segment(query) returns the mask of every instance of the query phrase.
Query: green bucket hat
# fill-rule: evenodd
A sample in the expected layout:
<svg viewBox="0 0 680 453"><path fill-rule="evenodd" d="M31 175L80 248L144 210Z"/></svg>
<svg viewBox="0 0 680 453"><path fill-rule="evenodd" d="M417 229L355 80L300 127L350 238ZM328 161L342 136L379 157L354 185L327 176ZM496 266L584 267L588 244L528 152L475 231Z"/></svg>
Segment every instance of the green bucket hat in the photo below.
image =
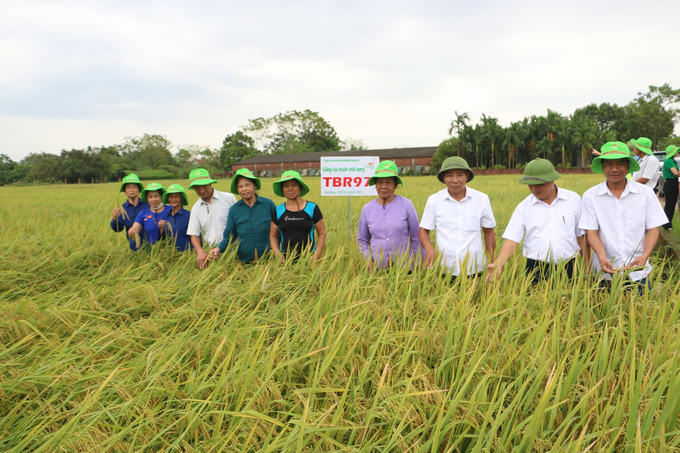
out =
<svg viewBox="0 0 680 453"><path fill-rule="evenodd" d="M518 181L522 184L531 185L539 185L551 182L553 182L561 177L561 176L555 169L552 163L545 159L538 158L528 162L524 170L524 176Z"/></svg>
<svg viewBox="0 0 680 453"><path fill-rule="evenodd" d="M217 181L212 179L208 171L204 169L193 169L190 174L190 186L186 189L190 189L195 186L206 185L210 184L217 183Z"/></svg>
<svg viewBox="0 0 680 453"><path fill-rule="evenodd" d="M443 163L437 175L438 180L443 183L443 174L447 171L451 170L462 169L467 171L469 175L468 182L473 180L474 176L474 172L470 168L466 160L462 158L457 156L453 156L446 159Z"/></svg>
<svg viewBox="0 0 680 453"><path fill-rule="evenodd" d="M182 194L183 199L181 205L184 206L188 205L188 197L184 189L181 185L177 184L171 184L165 192L162 197L162 201L164 204L168 204L168 198L169 194L178 193Z"/></svg>
<svg viewBox="0 0 680 453"><path fill-rule="evenodd" d="M375 185L376 179L381 178L393 177L396 178L398 184L404 185L401 179L398 174L398 168L394 162L390 160L385 160L380 162L377 168L373 177L369 178L368 184L371 186Z"/></svg>
<svg viewBox="0 0 680 453"><path fill-rule="evenodd" d="M256 190L260 190L261 186L260 179L254 176L250 170L246 168L242 168L237 170L231 182L231 186L230 190L232 194L238 195L237 186L238 177L242 177L252 180L255 185Z"/></svg>
<svg viewBox="0 0 680 453"><path fill-rule="evenodd" d="M653 152L651 148L652 144L652 142L649 138L643 137L639 137L641 138L631 140L634 146L644 153L649 155L653 154Z"/></svg>
<svg viewBox="0 0 680 453"><path fill-rule="evenodd" d="M280 180L273 182L273 190L275 194L281 197L285 197L284 196L282 188L282 184L286 181L291 180L296 180L301 186L301 196L306 195L309 191L309 187L303 182L301 177L298 171L290 170L283 173Z"/></svg>
<svg viewBox="0 0 680 453"><path fill-rule="evenodd" d="M674 145L670 145L666 148L665 153L666 151L666 158L671 158L677 153L680 148Z"/></svg>
<svg viewBox="0 0 680 453"><path fill-rule="evenodd" d="M141 192L144 188L145 187L143 185L136 174L132 173L123 178L121 182L121 185L119 193L120 193L124 192L126 184L137 184Z"/></svg>
<svg viewBox="0 0 680 453"><path fill-rule="evenodd" d="M147 193L153 191L158 191L162 194L161 195L165 194L166 191L160 183L150 183L143 191L142 189L141 195L140 197L143 202L147 202Z"/></svg>
<svg viewBox="0 0 680 453"><path fill-rule="evenodd" d="M601 148L601 156L594 158L592 164L591 168L594 173L603 173L602 168L602 160L607 160L628 159L629 163L629 173L639 171L640 168L638 162L631 156L627 146L621 142L606 142Z"/></svg>

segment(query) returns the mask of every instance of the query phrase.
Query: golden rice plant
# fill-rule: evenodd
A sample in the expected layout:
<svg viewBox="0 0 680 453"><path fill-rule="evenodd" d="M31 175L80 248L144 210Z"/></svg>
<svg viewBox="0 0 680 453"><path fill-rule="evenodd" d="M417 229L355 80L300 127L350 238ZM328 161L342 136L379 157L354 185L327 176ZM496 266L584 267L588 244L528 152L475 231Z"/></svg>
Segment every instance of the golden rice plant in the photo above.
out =
<svg viewBox="0 0 680 453"><path fill-rule="evenodd" d="M0 365L0 452L43 451L177 451L224 452L277 451L506 452L514 451L607 452L680 451L680 307L677 263L662 254L654 255L653 290L642 296L622 290L617 278L610 293L601 291L579 266L579 277L570 283L561 274L532 288L523 270L523 258L514 257L499 280L490 284L462 277L452 286L440 276L439 268L367 272L354 240L361 207L369 198L351 199L352 242L347 239L347 198L320 198L318 181L308 178L312 189L307 198L320 204L329 231L325 257L315 264L309 257L282 266L263 256L256 265L241 265L229 251L199 272L194 256L161 244L138 253L129 252L125 235L110 231L111 194L118 190L117 184L49 187L49 199L45 187L0 188L4 200L0 207ZM497 221L498 240L514 208L529 192L512 177L478 177L470 185L489 194ZM411 199L421 215L427 196L444 187L433 177L407 178L398 193ZM600 176L564 176L558 183L580 193L601 180ZM273 197L270 180L263 180L262 196ZM214 187L228 188L226 180Z"/></svg>

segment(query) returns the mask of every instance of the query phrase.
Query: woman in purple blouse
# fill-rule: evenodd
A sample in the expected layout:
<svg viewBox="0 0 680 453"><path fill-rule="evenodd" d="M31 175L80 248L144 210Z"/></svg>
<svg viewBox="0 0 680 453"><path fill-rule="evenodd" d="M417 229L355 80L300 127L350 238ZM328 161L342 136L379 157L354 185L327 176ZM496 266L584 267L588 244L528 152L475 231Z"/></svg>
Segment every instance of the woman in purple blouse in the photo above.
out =
<svg viewBox="0 0 680 453"><path fill-rule="evenodd" d="M408 253L409 257L404 257L404 263L408 263L411 270L416 257L423 256L418 237L419 226L418 215L410 199L395 195L396 186L403 183L398 175L397 166L393 161L385 160L380 163L374 176L369 179L369 185L375 185L378 198L368 203L363 207L359 223L357 240L361 251L371 267L375 266L379 269L389 268L393 263L398 262L401 256Z"/></svg>

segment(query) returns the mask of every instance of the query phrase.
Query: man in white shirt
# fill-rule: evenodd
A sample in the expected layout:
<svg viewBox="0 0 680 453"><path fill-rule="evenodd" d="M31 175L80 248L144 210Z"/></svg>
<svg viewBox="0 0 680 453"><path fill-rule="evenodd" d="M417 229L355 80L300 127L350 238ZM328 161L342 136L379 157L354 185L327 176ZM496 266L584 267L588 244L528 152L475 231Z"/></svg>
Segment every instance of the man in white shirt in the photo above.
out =
<svg viewBox="0 0 680 453"><path fill-rule="evenodd" d="M449 157L444 162L437 176L442 183L446 184L446 188L429 197L420 223L419 240L425 251L424 265L428 269L434 262L436 254L430 240L430 231L435 229L437 246L441 255L441 263L452 275L452 281L461 273L468 275L476 275L482 272L486 265L484 253L485 248L490 259L494 258L496 243L494 229L496 225L488 196L465 185L474 178L474 173L462 157ZM484 249L482 245L482 231L484 238Z"/></svg>
<svg viewBox="0 0 680 453"><path fill-rule="evenodd" d="M649 187L626 179L627 172L640 170L638 164L630 155L627 146L620 142L608 142L603 145L600 157L593 159L592 168L593 173L604 173L606 181L593 187L584 193L582 201L582 210L579 228L586 230L588 242L596 254L608 285L613 274L629 272L628 278L637 284L640 292L652 286L647 278L652 270L648 260L659 237L659 227L667 222L666 216L656 196Z"/></svg>
<svg viewBox="0 0 680 453"><path fill-rule="evenodd" d="M505 264L523 240L523 255L527 258L526 274L531 275L534 285L562 267L570 280L573 276L575 256L580 252L588 262L589 255L585 252L584 241L584 231L578 228L581 212L581 197L576 193L559 187L553 182L561 177L550 161L543 159L535 159L526 165L523 178L519 182L528 185L531 194L517 206L503 234L505 241L496 261L488 265L487 281L500 275Z"/></svg>
<svg viewBox="0 0 680 453"><path fill-rule="evenodd" d="M191 242L197 253L197 264L200 269L206 268L208 255L201 245L205 244L208 249L213 247L222 240L230 207L236 203L236 199L233 194L217 191L212 188L212 184L218 182L211 178L207 170L203 169L195 169L190 174L190 184L188 189L194 189L199 198L192 208L187 233L191 238Z"/></svg>
<svg viewBox="0 0 680 453"><path fill-rule="evenodd" d="M659 168L659 161L653 156L653 152L651 148L652 144L651 140L645 137L642 137L638 139L632 139L631 141L634 146L634 153L638 158L639 170L632 173L631 177L633 181L646 185L656 193L657 191L657 185L660 173Z"/></svg>

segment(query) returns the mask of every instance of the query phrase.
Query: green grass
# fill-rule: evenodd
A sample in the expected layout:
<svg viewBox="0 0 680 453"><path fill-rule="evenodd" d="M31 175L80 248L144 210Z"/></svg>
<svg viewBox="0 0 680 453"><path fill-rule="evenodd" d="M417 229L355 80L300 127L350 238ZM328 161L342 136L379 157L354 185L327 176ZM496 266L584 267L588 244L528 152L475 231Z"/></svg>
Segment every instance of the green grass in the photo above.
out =
<svg viewBox="0 0 680 453"><path fill-rule="evenodd" d="M125 236L111 232L108 225L110 210L124 199L117 194L118 184L3 188L0 212L0 380L0 451L186 451L395 451L451 452L570 451L680 451L680 306L676 264L654 256L653 291L644 297L623 292L601 293L588 278L568 282L560 277L532 288L522 272L522 258L513 259L499 281L488 285L464 279L449 287L435 269L408 274L403 270L367 274L355 243L347 241L347 198L319 196L318 179L307 178L313 191L306 197L320 205L328 228L328 249L321 263L243 265L226 255L203 272L196 269L194 256L160 248L135 254L128 251ZM470 185L489 194L497 220L499 238L516 204L529 193L514 177L493 176L476 178ZM421 215L428 196L443 187L434 177L405 178L406 187L397 192L410 198ZM580 192L601 181L601 176L563 176L559 185ZM352 198L353 237L361 208L370 198ZM262 195L281 201L271 193L271 180L263 180ZM226 179L215 187L226 191Z"/></svg>

